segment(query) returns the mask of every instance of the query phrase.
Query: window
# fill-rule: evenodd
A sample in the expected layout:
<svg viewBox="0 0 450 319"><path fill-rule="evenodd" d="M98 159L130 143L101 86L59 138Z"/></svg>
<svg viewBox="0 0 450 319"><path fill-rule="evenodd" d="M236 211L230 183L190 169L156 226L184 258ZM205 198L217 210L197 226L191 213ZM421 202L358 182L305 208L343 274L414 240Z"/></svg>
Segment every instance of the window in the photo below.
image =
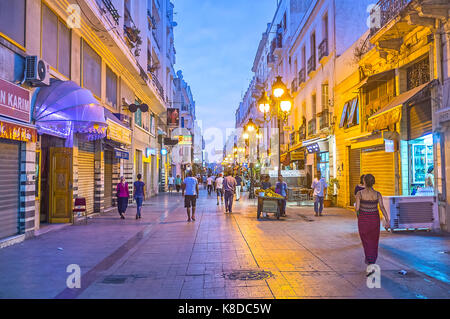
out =
<svg viewBox="0 0 450 319"><path fill-rule="evenodd" d="M430 66L429 59L427 58L423 60L419 62L418 62L407 68L406 73L407 71L407 89L408 91L414 88L426 83L430 81Z"/></svg>
<svg viewBox="0 0 450 319"><path fill-rule="evenodd" d="M136 112L135 113L135 125L142 127L142 113L140 109L138 108Z"/></svg>
<svg viewBox="0 0 450 319"><path fill-rule="evenodd" d="M117 108L117 76L107 65L106 68L106 103L112 106L112 107Z"/></svg>
<svg viewBox="0 0 450 319"><path fill-rule="evenodd" d="M101 97L101 57L84 41L82 41L83 52L82 55L82 68L83 72L82 75L83 83L83 87L89 89L97 97Z"/></svg>
<svg viewBox="0 0 450 319"><path fill-rule="evenodd" d="M343 113L342 114L340 124L340 128L348 128L357 125L359 125L359 99L355 98L344 105Z"/></svg>
<svg viewBox="0 0 450 319"><path fill-rule="evenodd" d="M312 97L312 118L315 118L316 117L317 107L317 101L316 94L313 94Z"/></svg>
<svg viewBox="0 0 450 319"><path fill-rule="evenodd" d="M312 33L310 41L311 49L311 56L315 61L316 51L316 37L315 33L316 32Z"/></svg>
<svg viewBox="0 0 450 319"><path fill-rule="evenodd" d="M155 116L156 115L152 114L150 116L150 133L154 135L156 135L156 129L155 120Z"/></svg>
<svg viewBox="0 0 450 319"><path fill-rule="evenodd" d="M42 58L52 66L56 70L68 78L70 78L70 67L71 45L71 32L58 17L58 16L51 11L46 5L42 5L42 31L41 46Z"/></svg>
<svg viewBox="0 0 450 319"><path fill-rule="evenodd" d="M184 117L181 117L181 128L184 128L185 126L185 124Z"/></svg>
<svg viewBox="0 0 450 319"><path fill-rule="evenodd" d="M322 20L322 25L323 39L328 39L328 14L325 14L325 15Z"/></svg>
<svg viewBox="0 0 450 319"><path fill-rule="evenodd" d="M24 50L25 44L26 7L26 0L0 0L0 35L3 35L17 44Z"/></svg>

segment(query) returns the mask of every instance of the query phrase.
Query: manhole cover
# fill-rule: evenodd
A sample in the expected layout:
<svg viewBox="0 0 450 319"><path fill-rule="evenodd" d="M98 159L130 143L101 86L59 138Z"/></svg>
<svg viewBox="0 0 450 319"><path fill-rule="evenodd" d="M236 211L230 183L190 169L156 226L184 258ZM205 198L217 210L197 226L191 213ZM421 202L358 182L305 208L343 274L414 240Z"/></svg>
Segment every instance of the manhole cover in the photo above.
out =
<svg viewBox="0 0 450 319"><path fill-rule="evenodd" d="M262 280L267 279L272 277L274 275L270 272L266 271L235 271L224 275L225 278L231 280Z"/></svg>
<svg viewBox="0 0 450 319"><path fill-rule="evenodd" d="M102 283L107 284L124 284L128 277L126 276L106 276L102 282Z"/></svg>

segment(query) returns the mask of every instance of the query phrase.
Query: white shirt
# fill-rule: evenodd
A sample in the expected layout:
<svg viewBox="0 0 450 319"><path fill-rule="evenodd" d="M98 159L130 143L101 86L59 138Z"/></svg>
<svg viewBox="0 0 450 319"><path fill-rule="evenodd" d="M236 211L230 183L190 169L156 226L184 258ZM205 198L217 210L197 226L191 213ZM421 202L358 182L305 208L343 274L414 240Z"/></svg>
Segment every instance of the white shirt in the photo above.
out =
<svg viewBox="0 0 450 319"><path fill-rule="evenodd" d="M312 188L314 189L314 196L317 196L324 197L324 189L327 188L327 184L324 178L322 178L319 180L316 178L315 178L312 184Z"/></svg>
<svg viewBox="0 0 450 319"><path fill-rule="evenodd" d="M174 185L175 179L174 177L168 177L168 181L169 185Z"/></svg>
<svg viewBox="0 0 450 319"><path fill-rule="evenodd" d="M207 185L212 185L213 181L213 178L212 177L208 177L207 181Z"/></svg>
<svg viewBox="0 0 450 319"><path fill-rule="evenodd" d="M223 187L223 179L222 177L218 177L218 179L217 177L215 181L216 183L216 188L222 189Z"/></svg>

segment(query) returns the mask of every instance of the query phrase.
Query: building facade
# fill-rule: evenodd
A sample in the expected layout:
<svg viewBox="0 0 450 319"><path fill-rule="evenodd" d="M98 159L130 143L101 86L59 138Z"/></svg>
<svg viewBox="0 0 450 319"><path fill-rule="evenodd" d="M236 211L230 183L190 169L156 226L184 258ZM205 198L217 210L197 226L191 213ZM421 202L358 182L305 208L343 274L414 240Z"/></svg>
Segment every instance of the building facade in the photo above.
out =
<svg viewBox="0 0 450 319"><path fill-rule="evenodd" d="M78 198L85 199L88 214L100 213L115 206L115 188L121 176L125 177L130 186L130 194L137 174L142 174L149 196L156 195L161 189L163 167L170 165L171 154L164 155L164 137L168 132L166 122L167 110L173 103L175 90L174 77L175 52L173 34L173 3L165 0L136 1L130 0L66 2L54 0L8 0L0 2L0 92L14 99L12 103L0 101L1 142L7 146L9 156L2 150L0 158L14 170L6 182L17 188L17 192L0 205L0 235L0 239L10 243L28 236L47 224L72 222L74 201Z"/></svg>

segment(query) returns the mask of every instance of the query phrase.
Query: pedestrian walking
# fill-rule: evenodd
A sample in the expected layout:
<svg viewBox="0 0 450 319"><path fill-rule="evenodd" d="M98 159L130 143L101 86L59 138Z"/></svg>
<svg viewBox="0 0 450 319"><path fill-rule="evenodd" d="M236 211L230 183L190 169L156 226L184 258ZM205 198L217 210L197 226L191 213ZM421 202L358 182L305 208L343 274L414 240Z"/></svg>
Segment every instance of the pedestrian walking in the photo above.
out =
<svg viewBox="0 0 450 319"><path fill-rule="evenodd" d="M177 193L179 193L181 189L182 180L181 179L180 175L177 175L175 182Z"/></svg>
<svg viewBox="0 0 450 319"><path fill-rule="evenodd" d="M358 228L364 251L366 264L375 264L378 256L378 248L380 232L380 216L378 208L380 208L384 217L384 226L387 231L390 227L390 222L389 217L383 203L383 199L380 193L373 189L373 185L375 184L375 177L371 174L364 175L364 189L359 191L356 196L356 210L358 218Z"/></svg>
<svg viewBox="0 0 450 319"><path fill-rule="evenodd" d="M175 186L175 179L170 173L170 176L168 178L168 185L169 193L172 193Z"/></svg>
<svg viewBox="0 0 450 319"><path fill-rule="evenodd" d="M215 185L217 196L217 205L219 205L219 196L222 204L223 204L223 195L224 197L223 188L223 180L222 174L219 174L215 181Z"/></svg>
<svg viewBox="0 0 450 319"><path fill-rule="evenodd" d="M211 196L213 188L213 184L214 180L212 176L210 174L207 179L207 191L209 196Z"/></svg>
<svg viewBox="0 0 450 319"><path fill-rule="evenodd" d="M364 179L365 175L362 175L360 178L360 184L358 184L355 188L354 193L356 197L356 195L357 193L362 190L365 189L364 183Z"/></svg>
<svg viewBox="0 0 450 319"><path fill-rule="evenodd" d="M236 201L239 201L240 199L242 187L242 178L238 175L237 174L235 178L236 182Z"/></svg>
<svg viewBox="0 0 450 319"><path fill-rule="evenodd" d="M232 208L234 195L236 191L236 188L237 184L236 180L232 175L231 171L227 172L227 176L224 178L223 182L223 186L225 201L225 205L226 213L232 213Z"/></svg>
<svg viewBox="0 0 450 319"><path fill-rule="evenodd" d="M287 196L287 183L283 181L283 177L280 175L278 178L278 182L276 183L275 190L276 193L284 197L284 199L280 201L282 201L281 212L281 216L286 216L286 212Z"/></svg>
<svg viewBox="0 0 450 319"><path fill-rule="evenodd" d="M198 197L199 191L199 184L198 179L193 177L192 171L189 171L186 178L182 184L182 194L185 199L185 207L187 211L188 221L195 221L196 201ZM191 215L191 207L192 209L192 218Z"/></svg>
<svg viewBox="0 0 450 319"><path fill-rule="evenodd" d="M145 183L141 181L143 175L139 174L137 176L138 181L134 182L134 190L133 195L134 193L134 199L136 200L137 210L136 219L141 219L141 213L143 202L144 200L145 202Z"/></svg>
<svg viewBox="0 0 450 319"><path fill-rule="evenodd" d="M324 199L324 195L326 192L328 186L324 178L321 177L321 172L319 171L311 186L314 191L314 204L315 216L322 216Z"/></svg>
<svg viewBox="0 0 450 319"><path fill-rule="evenodd" d="M126 211L128 206L129 196L129 192L128 183L126 183L125 177L122 176L120 179L121 180L119 184L117 186L117 197L118 203L117 201L119 216L120 214L121 219L125 219L124 215Z"/></svg>

